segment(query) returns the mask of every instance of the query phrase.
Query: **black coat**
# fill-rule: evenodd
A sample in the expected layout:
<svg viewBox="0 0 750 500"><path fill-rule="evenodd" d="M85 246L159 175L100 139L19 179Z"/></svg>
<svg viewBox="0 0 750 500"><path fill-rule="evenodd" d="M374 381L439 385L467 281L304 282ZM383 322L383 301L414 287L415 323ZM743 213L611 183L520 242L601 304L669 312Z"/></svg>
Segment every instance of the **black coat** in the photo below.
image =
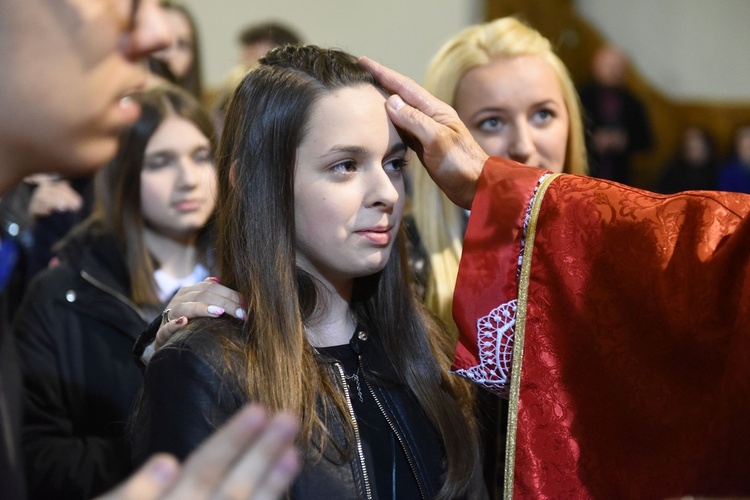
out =
<svg viewBox="0 0 750 500"><path fill-rule="evenodd" d="M603 87L595 82L578 89L584 114L584 122L587 133L587 149L589 156L589 166L591 175L626 184L632 184L631 158L634 153L650 151L654 141L649 116L646 108L639 98L623 87ZM623 152L616 153L600 154L596 152L591 139L593 134L600 129L619 129L627 134L627 144ZM618 104L608 111L601 105L606 96Z"/></svg>
<svg viewBox="0 0 750 500"><path fill-rule="evenodd" d="M10 329L6 323L6 317L4 313L0 317L0 500L23 500L25 496L25 488L20 440L22 385L17 353ZM0 311L6 307L6 294L0 294Z"/></svg>
<svg viewBox="0 0 750 500"><path fill-rule="evenodd" d="M220 318L193 321L155 354L146 368L143 398L138 407L133 433L135 461L139 463L155 452L169 452L183 459L217 428L248 401L235 377L229 373L218 339L221 335L242 335L238 320ZM372 390L401 440L395 444L407 454L413 467L408 473L416 478L424 498L433 498L439 488L444 465L444 451L438 434L410 392L403 385L378 383L370 380L362 390ZM355 499L366 498L364 472L356 453L347 458L335 453L326 453L320 461L307 463L291 490L291 498L322 498ZM378 367L379 376L388 378L390 363L384 362L377 343L361 341L355 347L361 351L362 374L374 373L373 366ZM371 474L391 471L373 470L373 443L363 439L365 462ZM343 427L330 425L334 440L342 445ZM343 380L335 380L334 384L344 388Z"/></svg>
<svg viewBox="0 0 750 500"><path fill-rule="evenodd" d="M78 234L63 248L60 265L44 271L31 282L14 323L24 379L24 420L22 441L30 498L89 498L114 486L132 471L129 448L125 430L134 399L143 378L131 355L132 347L138 334L147 324L153 314L140 309L130 301L129 281L122 253L112 235L96 235L90 230Z"/></svg>

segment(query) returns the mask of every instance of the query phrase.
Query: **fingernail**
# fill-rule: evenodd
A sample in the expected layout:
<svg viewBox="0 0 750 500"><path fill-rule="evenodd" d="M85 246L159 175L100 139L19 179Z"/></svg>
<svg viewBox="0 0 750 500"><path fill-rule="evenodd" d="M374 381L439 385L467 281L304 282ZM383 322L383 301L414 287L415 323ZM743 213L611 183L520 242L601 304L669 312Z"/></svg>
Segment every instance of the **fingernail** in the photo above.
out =
<svg viewBox="0 0 750 500"><path fill-rule="evenodd" d="M207 307L208 314L209 313L216 316L221 316L225 311L224 309L218 306L212 305L211 305Z"/></svg>
<svg viewBox="0 0 750 500"><path fill-rule="evenodd" d="M397 111L404 107L405 103L399 95L395 94L388 99L389 105L390 103L391 108Z"/></svg>
<svg viewBox="0 0 750 500"><path fill-rule="evenodd" d="M220 284L221 283L219 278L217 277L212 276L205 279L208 281L212 281L218 284Z"/></svg>
<svg viewBox="0 0 750 500"><path fill-rule="evenodd" d="M178 471L176 464L172 460L160 458L156 458L148 467L148 472L158 484L165 486L169 486L173 481Z"/></svg>
<svg viewBox="0 0 750 500"><path fill-rule="evenodd" d="M246 319L246 313L242 308L238 308L235 312L235 314L239 319L244 320Z"/></svg>
<svg viewBox="0 0 750 500"><path fill-rule="evenodd" d="M178 325L183 325L187 323L187 318L184 316L182 316L175 320L175 323Z"/></svg>

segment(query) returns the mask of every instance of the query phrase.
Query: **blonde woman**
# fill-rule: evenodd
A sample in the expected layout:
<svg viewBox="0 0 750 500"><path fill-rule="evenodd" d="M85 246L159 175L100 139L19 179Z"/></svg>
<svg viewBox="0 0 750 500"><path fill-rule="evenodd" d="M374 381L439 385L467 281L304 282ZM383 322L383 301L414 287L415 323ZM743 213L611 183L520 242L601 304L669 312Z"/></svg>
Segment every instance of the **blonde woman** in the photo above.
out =
<svg viewBox="0 0 750 500"><path fill-rule="evenodd" d="M509 158L518 162L558 172L581 174L588 173L583 128L578 96L566 67L553 51L550 42L537 31L511 16L466 28L444 44L430 63L424 86L433 95L454 107L474 138L487 154ZM429 261L426 282L425 299L427 306L441 318L451 331L457 331L452 319L452 299L461 253L467 213L452 203L438 188L423 168L415 168L413 172L413 196L412 215L423 248Z"/></svg>

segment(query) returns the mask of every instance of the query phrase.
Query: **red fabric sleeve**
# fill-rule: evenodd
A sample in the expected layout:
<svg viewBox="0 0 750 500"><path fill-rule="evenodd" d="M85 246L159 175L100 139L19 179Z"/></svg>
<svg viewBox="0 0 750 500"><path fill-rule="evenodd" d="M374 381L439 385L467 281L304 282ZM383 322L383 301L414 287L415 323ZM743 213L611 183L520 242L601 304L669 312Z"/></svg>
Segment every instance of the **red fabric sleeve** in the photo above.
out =
<svg viewBox="0 0 750 500"><path fill-rule="evenodd" d="M744 218L750 208L750 196L729 193L697 192L663 196L592 178L564 175L553 180L541 202L530 269L515 443L514 496L541 498L664 498L690 494L724 496L750 494L750 286L750 220ZM476 320L517 295L516 261L520 250L521 229L539 170L515 168L494 160L487 163L472 210L456 292L454 314L462 333L455 366L466 369L477 361Z"/></svg>
<svg viewBox="0 0 750 500"><path fill-rule="evenodd" d="M526 167L506 159L492 157L486 163L478 184L477 191L472 207L464 243L453 308L454 318L461 333L454 360L454 369L467 369L477 365L480 361L477 343L477 319L486 315L494 308L517 298L516 274L521 246L522 231L528 205L540 178L546 171Z"/></svg>

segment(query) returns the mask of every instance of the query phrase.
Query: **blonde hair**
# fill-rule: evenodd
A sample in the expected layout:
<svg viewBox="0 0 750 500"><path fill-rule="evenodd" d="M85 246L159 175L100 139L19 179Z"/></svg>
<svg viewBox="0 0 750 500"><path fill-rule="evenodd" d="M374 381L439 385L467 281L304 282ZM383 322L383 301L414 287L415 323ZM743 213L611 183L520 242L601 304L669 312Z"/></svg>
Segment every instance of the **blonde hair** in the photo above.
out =
<svg viewBox="0 0 750 500"><path fill-rule="evenodd" d="M564 167L566 173L587 174L587 162L584 131L578 94L565 65L553 51L550 42L537 31L512 16L485 23L471 26L463 30L445 43L431 61L423 86L435 96L450 105L454 105L456 90L461 79L472 68L488 64L494 58L510 58L532 55L541 57L548 62L557 78L569 116L569 129ZM457 207L438 189L424 168L418 167L413 171L413 197L412 212L417 229L430 261L431 272L427 279L425 298L426 305L443 320L447 327L455 333L456 329L452 319L452 299L462 248L465 217L461 208Z"/></svg>

